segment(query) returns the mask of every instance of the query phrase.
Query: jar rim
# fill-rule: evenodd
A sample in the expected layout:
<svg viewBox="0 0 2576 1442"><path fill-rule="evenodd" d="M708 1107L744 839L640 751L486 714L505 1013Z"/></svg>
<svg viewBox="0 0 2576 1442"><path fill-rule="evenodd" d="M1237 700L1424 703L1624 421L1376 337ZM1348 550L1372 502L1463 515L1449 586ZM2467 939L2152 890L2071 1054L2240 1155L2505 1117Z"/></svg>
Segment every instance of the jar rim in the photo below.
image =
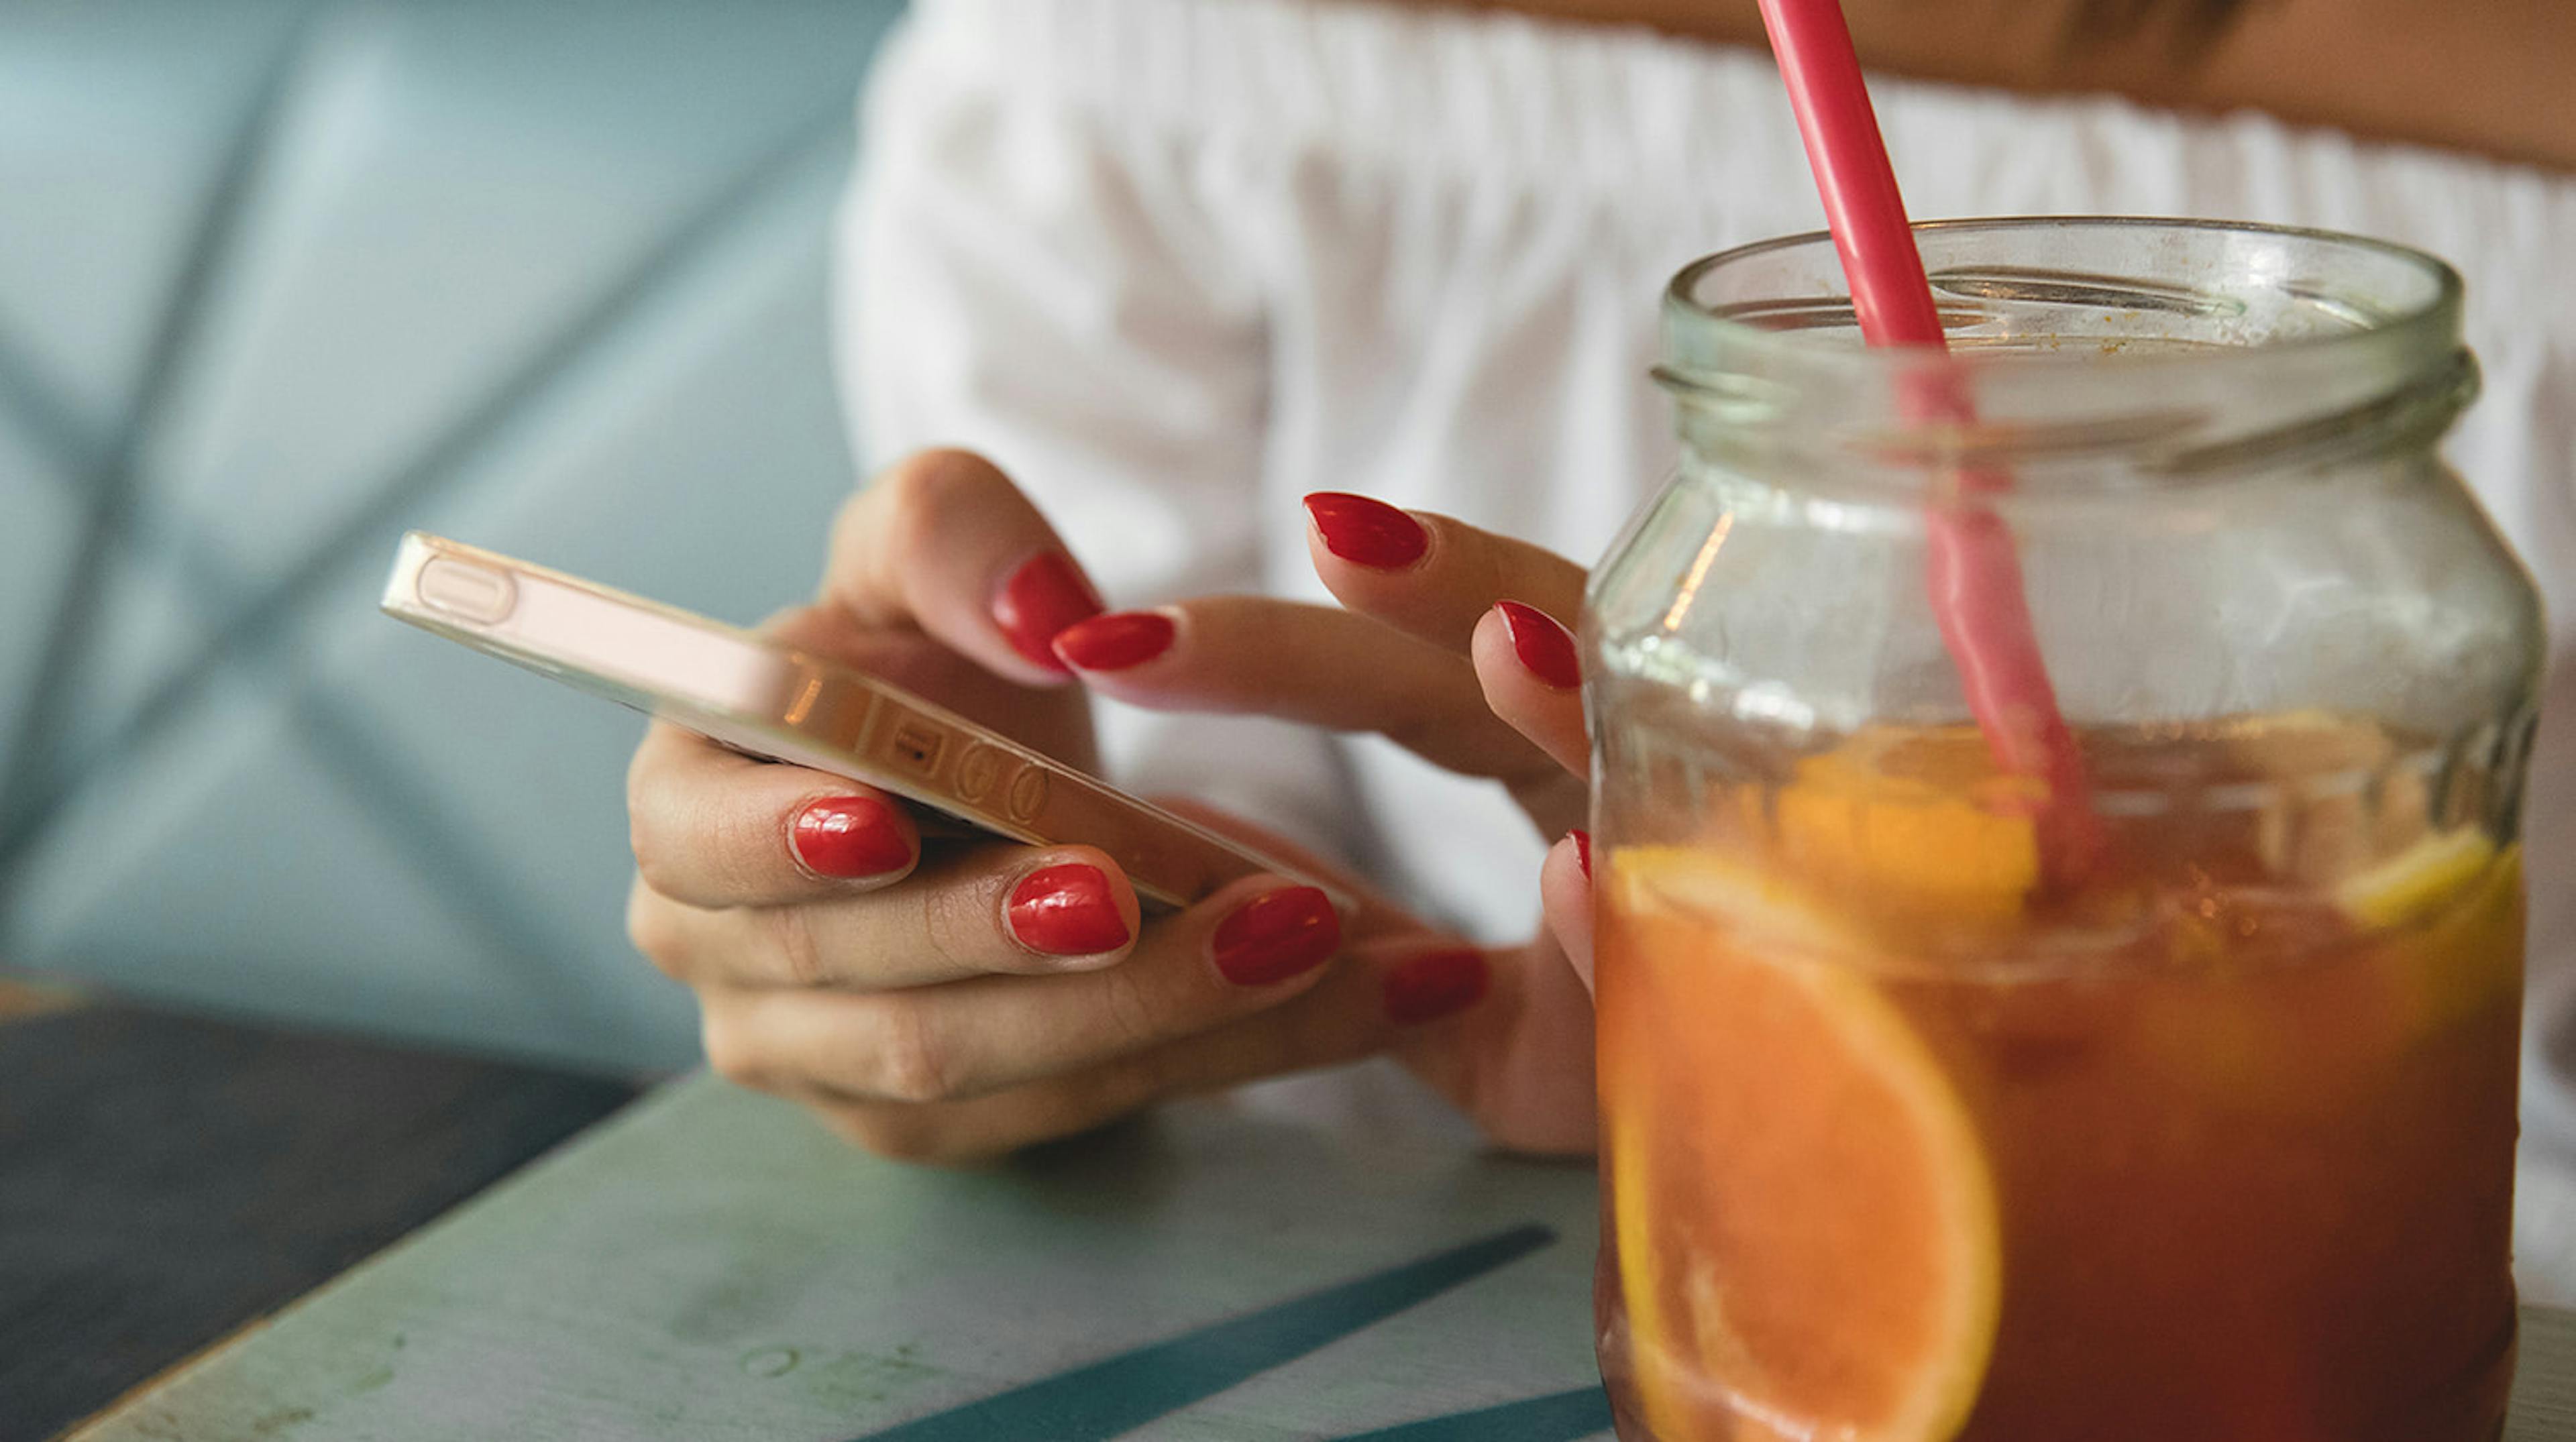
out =
<svg viewBox="0 0 2576 1442"><path fill-rule="evenodd" d="M2427 284L2421 300L2390 312L2359 306L2366 322L2328 333L2265 337L2252 342L2190 352L2062 353L1954 348L1950 354L1962 366L2148 367L2276 362L2341 349L2424 349L2444 355L2455 348L2465 286L2455 267L2428 252L2393 242L2333 230L2245 221L2120 215L2035 215L1914 221L1918 243L1949 238L2080 230L2214 234L2299 243L2351 255L2375 257ZM1679 270L1665 292L1666 321L1702 330L1708 344L1796 369L1867 371L1920 367L1924 346L1873 348L1820 344L1800 333L1807 325L1785 328L1745 319L1746 306L1706 304L1697 294L1710 278L1766 257L1803 249L1832 249L1831 232L1817 230L1754 242L1701 257ZM1813 298L1815 302L1850 304L1847 286L1841 294ZM1945 272L1930 267L1937 297Z"/></svg>
<svg viewBox="0 0 2576 1442"><path fill-rule="evenodd" d="M1674 395L1685 444L1761 464L1763 459L1920 485L1929 465L2006 464L2053 489L2275 470L2336 454L2429 447L2477 393L2475 362L2459 342L2464 285L2452 266L2416 248L2325 230L2232 221L2109 216L2028 216L1919 222L1914 228L1949 344L1864 347L1839 254L1824 231L1768 240L1707 256L1680 270L1665 294L1663 385ZM1921 409L1926 384L1973 399L1967 413Z"/></svg>

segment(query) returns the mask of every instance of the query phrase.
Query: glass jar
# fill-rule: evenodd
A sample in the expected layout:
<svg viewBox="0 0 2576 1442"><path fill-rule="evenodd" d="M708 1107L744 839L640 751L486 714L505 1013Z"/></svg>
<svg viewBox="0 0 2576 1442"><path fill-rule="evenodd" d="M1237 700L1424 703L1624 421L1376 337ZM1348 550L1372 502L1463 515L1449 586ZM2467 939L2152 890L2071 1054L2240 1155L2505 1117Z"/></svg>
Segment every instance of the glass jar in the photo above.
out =
<svg viewBox="0 0 2576 1442"><path fill-rule="evenodd" d="M2537 592L2434 446L2476 391L2453 271L2421 253L2333 234L2203 222L2026 219L1927 225L1917 230L1952 352L1864 350L1831 244L1817 235L1733 250L1682 271L1666 299L1667 367L1684 461L1595 572L1584 625L1595 772L1604 1238L1599 1305L1602 1361L1624 1438L2487 1442L2500 1431L2515 1328L2508 1260L2521 956L2517 811L2542 659ZM1942 534L1999 525L2059 707L2074 730L2099 856L2056 867L2042 817L2071 799L1977 724L1926 580Z"/></svg>

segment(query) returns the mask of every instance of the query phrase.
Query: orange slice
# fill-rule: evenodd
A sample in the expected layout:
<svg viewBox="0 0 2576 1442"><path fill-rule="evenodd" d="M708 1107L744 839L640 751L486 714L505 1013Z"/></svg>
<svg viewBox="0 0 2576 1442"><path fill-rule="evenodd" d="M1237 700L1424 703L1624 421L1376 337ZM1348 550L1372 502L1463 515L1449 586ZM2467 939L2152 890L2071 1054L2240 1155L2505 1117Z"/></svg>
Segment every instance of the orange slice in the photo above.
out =
<svg viewBox="0 0 2576 1442"><path fill-rule="evenodd" d="M1992 1348L2000 1297L2000 1240L1993 1181L1970 1115L1929 1046L1872 979L1831 959L1853 955L1843 932L1785 891L1707 854L1668 848L1624 848L1613 856L1606 958L1627 968L1604 993L1602 1074L1615 1240L1640 1403L1662 1442L1831 1438L1849 1442L1934 1442L1954 1435L1974 1404Z"/></svg>
<svg viewBox="0 0 2576 1442"><path fill-rule="evenodd" d="M1970 727L1923 732L1863 730L1832 751L1805 759L1774 802L1781 867L1822 895L1846 896L1873 915L1887 920L1977 927L2018 917L2040 874L2034 798L2025 783L1997 774L1982 738Z"/></svg>

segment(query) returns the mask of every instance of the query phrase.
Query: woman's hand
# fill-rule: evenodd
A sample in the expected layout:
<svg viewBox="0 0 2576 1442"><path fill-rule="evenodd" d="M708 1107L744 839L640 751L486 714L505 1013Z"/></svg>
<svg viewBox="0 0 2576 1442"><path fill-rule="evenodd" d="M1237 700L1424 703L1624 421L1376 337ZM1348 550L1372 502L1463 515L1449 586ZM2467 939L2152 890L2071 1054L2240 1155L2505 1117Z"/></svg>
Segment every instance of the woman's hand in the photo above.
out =
<svg viewBox="0 0 2576 1442"><path fill-rule="evenodd" d="M1590 841L1576 827L1585 816L1588 751L1580 702L1578 651L1564 621L1578 614L1585 572L1553 553L1434 515L1408 513L1364 497L1325 493L1307 498L1311 558L1343 609L1232 595L1086 620L1054 638L1054 650L1100 693L1164 711L1259 712L1343 731L1377 731L1446 769L1501 782L1546 835L1564 833L1537 878L1549 925L1527 946L1488 954L1488 993L1454 1022L1401 1038L1397 1054L1503 1143L1537 1151L1585 1151L1593 1144Z"/></svg>
<svg viewBox="0 0 2576 1442"><path fill-rule="evenodd" d="M697 990L710 1064L733 1080L802 1100L854 1141L891 1156L968 1159L1082 1129L1156 1099L1370 1055L1412 1036L1451 1035L1522 1001L1521 975L1410 918L1343 876L1357 907L1338 916L1320 891L1286 877L1248 877L1187 910L1144 923L1126 877L1097 849L927 839L895 799L824 773L747 758L672 727L653 727L630 769L630 815L639 874L629 905L629 932L654 963ZM843 658L1079 765L1093 761L1088 709L1047 642L1100 607L1053 532L999 472L973 456L934 452L894 468L844 510L821 602L776 624L797 645ZM1321 876L1331 869L1236 821L1198 814ZM1588 1062L1578 1136L1532 1133L1534 1143L1589 1142ZM1514 742L1477 704L1473 711L1498 751ZM1472 1076L1452 1092L1498 1093Z"/></svg>

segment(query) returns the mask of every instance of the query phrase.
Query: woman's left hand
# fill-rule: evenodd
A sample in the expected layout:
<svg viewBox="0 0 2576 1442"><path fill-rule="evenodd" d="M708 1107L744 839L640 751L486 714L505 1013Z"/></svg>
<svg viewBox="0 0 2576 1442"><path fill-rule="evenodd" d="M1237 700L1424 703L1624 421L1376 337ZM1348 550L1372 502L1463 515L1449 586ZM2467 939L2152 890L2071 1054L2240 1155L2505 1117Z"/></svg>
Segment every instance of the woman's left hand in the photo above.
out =
<svg viewBox="0 0 2576 1442"><path fill-rule="evenodd" d="M1505 1145L1540 1152L1587 1152L1594 1144L1589 843L1585 835L1587 746L1580 702L1578 650L1566 625L1579 612L1583 569L1547 551L1435 515L1407 512L1364 497L1327 493L1307 498L1310 549L1319 574L1343 608L1248 596L1220 596L1092 618L1056 636L1053 649L1097 692L1149 709L1263 714L1339 730L1378 732L1447 770L1501 782L1544 835L1559 836L1537 877L1546 923L1526 946L1485 952L1489 982L1480 1001L1449 1020L1411 1033L1395 1047L1402 1060Z"/></svg>

